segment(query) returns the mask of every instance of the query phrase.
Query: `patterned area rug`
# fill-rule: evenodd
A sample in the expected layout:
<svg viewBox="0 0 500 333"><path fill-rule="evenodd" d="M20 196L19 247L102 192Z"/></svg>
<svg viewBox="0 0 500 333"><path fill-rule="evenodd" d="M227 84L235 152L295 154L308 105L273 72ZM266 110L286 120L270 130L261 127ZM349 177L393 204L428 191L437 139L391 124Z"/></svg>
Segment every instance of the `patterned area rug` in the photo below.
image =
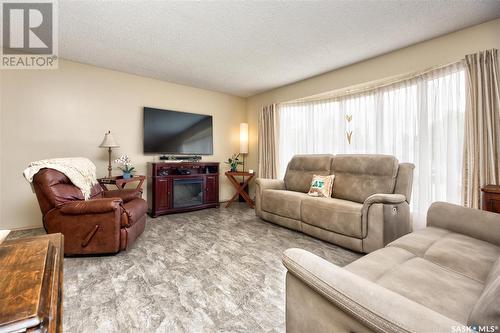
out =
<svg viewBox="0 0 500 333"><path fill-rule="evenodd" d="M263 221L256 217L253 211L240 204L236 204L229 208L212 209L148 219L146 230L129 251L112 256L76 258L64 258L64 316L63 327L66 332L285 332L285 269L281 262L281 254L286 248L296 247L308 250L336 264L343 266L357 259L360 255L339 247ZM44 233L43 228L27 231L11 232L10 239Z"/></svg>

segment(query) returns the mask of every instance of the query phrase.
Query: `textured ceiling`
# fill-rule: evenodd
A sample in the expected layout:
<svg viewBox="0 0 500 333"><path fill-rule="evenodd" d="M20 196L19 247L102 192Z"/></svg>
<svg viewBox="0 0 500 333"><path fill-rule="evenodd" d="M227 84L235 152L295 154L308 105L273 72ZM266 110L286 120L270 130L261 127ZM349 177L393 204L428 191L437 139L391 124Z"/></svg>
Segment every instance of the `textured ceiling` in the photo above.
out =
<svg viewBox="0 0 500 333"><path fill-rule="evenodd" d="M60 57L112 69L191 86L228 93L245 97L316 75L475 24L500 17L500 1L459 1L453 0L431 1L381 1L249 2L173 2L159 1L113 2L59 1L59 15Z"/></svg>

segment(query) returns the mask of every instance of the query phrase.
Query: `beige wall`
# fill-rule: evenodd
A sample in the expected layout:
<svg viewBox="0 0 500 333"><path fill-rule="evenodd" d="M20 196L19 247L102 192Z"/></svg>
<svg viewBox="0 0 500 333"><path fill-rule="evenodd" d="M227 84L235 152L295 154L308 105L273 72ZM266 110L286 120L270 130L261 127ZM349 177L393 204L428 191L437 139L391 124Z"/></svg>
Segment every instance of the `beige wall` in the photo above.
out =
<svg viewBox="0 0 500 333"><path fill-rule="evenodd" d="M467 54L482 50L493 48L500 48L500 19L491 21L408 47L318 76L259 94L247 99L247 113L250 135L250 153L248 157L249 168L257 169L257 124L259 110L265 105L293 100L343 88L368 82L426 69L434 66L446 64L461 60Z"/></svg>
<svg viewBox="0 0 500 333"><path fill-rule="evenodd" d="M85 156L93 160L97 167L98 177L107 174L107 151L98 147L106 131L110 129L121 146L114 151L114 158L126 152L136 165L140 174L146 173L146 162L153 161L153 156L145 156L142 152L142 106L148 106L214 115L214 155L202 158L208 161L223 161L239 148L239 123L245 121L245 99L215 92L183 86L68 61L60 61L58 70L20 70L0 71L1 94L0 141L1 162L0 167L0 228L20 228L41 225L41 214L34 194L21 173L30 161L54 157ZM228 200L233 191L225 177L221 177L220 199Z"/></svg>

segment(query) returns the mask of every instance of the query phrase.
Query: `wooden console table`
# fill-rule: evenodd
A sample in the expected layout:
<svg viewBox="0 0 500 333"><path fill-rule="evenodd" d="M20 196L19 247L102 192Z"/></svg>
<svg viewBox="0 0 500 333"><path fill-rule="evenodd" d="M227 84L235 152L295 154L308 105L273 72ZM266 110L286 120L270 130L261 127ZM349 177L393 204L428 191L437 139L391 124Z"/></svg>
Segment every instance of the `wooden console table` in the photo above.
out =
<svg viewBox="0 0 500 333"><path fill-rule="evenodd" d="M224 173L228 178L231 183L235 188L236 192L231 199L227 202L226 207L228 207L241 195L246 202L250 208L254 208L254 203L253 201L245 190L245 188L253 178L256 175L253 173L236 171L236 172L228 171ZM239 176L244 178L247 177L241 184L235 177Z"/></svg>
<svg viewBox="0 0 500 333"><path fill-rule="evenodd" d="M0 245L0 331L5 332L62 332L63 268L64 239L62 233L39 236L6 241Z"/></svg>
<svg viewBox="0 0 500 333"><path fill-rule="evenodd" d="M132 177L127 179L126 179L121 176L119 176L108 178L110 177L98 179L98 181L103 189L106 191L108 190L106 186L107 185L114 185L120 190L124 189L125 186L129 183L134 182L138 182L136 189L138 190L142 190L143 183L146 178L145 176L141 175L136 175Z"/></svg>

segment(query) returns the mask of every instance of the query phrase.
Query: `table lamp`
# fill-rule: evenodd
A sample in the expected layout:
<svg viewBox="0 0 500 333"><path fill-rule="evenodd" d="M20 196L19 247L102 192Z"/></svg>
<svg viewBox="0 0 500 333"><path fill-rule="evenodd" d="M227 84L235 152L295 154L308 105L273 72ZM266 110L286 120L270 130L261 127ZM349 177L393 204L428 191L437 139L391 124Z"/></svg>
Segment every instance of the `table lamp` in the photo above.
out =
<svg viewBox="0 0 500 333"><path fill-rule="evenodd" d="M112 176L111 156L112 152L112 148L118 148L119 146L117 142L115 140L110 131L108 131L105 135L103 140L101 144L98 146L101 148L108 148L109 161L108 168L108 177L111 178Z"/></svg>
<svg viewBox="0 0 500 333"><path fill-rule="evenodd" d="M249 142L248 144L249 138L248 127L248 123L240 123L240 148L239 152L243 157L243 171L245 171L245 154L248 154Z"/></svg>

